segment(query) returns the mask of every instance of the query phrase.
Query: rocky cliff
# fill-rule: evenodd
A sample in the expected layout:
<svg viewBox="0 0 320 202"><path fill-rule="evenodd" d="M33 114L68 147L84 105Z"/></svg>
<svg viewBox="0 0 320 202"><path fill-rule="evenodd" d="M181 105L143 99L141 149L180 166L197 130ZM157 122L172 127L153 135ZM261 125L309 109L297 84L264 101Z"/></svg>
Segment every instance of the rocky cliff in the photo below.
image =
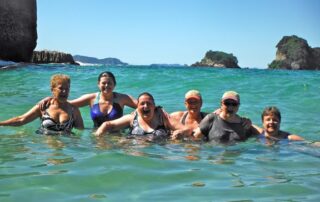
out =
<svg viewBox="0 0 320 202"><path fill-rule="evenodd" d="M320 48L311 48L308 44L306 40L294 35L292 36L284 36L279 42L276 46L277 48L276 55L276 59L271 62L273 63L269 64L269 69L286 69L305 70L309 70L320 69Z"/></svg>
<svg viewBox="0 0 320 202"><path fill-rule="evenodd" d="M63 53L64 52L51 51L47 51L43 50L45 51L34 51L32 57L31 62L34 63L40 64L51 63L62 63L73 64L78 65L74 60L71 54Z"/></svg>
<svg viewBox="0 0 320 202"><path fill-rule="evenodd" d="M238 65L238 61L236 57L231 54L226 53L218 51L211 51L211 50L206 53L204 58L199 62L197 62L191 65L192 66L199 66L216 67L235 68L240 68Z"/></svg>
<svg viewBox="0 0 320 202"><path fill-rule="evenodd" d="M36 46L37 34L37 17L36 0L1 0L0 3L0 60L8 60L18 62L29 62L31 58L33 50Z"/></svg>

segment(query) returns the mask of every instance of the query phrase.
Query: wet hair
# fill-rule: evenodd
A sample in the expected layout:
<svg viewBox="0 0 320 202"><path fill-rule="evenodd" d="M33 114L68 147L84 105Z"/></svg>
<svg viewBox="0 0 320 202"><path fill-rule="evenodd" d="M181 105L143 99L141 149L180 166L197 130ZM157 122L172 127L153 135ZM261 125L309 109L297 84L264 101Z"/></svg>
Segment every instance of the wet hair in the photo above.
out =
<svg viewBox="0 0 320 202"><path fill-rule="evenodd" d="M262 121L263 121L263 117L271 115L273 115L279 118L280 123L281 121L281 115L280 111L277 107L273 106L269 106L265 108L262 113L261 116Z"/></svg>
<svg viewBox="0 0 320 202"><path fill-rule="evenodd" d="M98 77L98 82L100 82L101 78L104 77L108 77L112 79L114 83L115 86L116 84L116 80L114 75L112 75L114 74L108 71L106 71L101 73L100 73Z"/></svg>
<svg viewBox="0 0 320 202"><path fill-rule="evenodd" d="M60 84L64 82L67 82L70 86L71 80L70 82L70 77L66 75L62 74L56 74L52 76L50 82L50 84L51 88L55 88L58 84Z"/></svg>
<svg viewBox="0 0 320 202"><path fill-rule="evenodd" d="M147 92L144 92L139 95L137 100L138 100L139 103L139 98L145 95L148 96L152 99L153 103L155 103L154 98L151 94Z"/></svg>

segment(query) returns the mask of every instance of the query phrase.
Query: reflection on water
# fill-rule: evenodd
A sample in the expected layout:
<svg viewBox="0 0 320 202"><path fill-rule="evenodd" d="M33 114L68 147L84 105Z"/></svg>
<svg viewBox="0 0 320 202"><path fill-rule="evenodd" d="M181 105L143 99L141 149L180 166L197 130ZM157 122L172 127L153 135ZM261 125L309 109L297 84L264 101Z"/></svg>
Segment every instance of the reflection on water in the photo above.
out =
<svg viewBox="0 0 320 202"><path fill-rule="evenodd" d="M230 200L263 198L265 192L272 193L280 200L296 200L307 194L310 198L319 196L318 191L320 172L317 165L320 161L319 157L311 154L319 152L319 148L305 144L274 144L270 146L254 140L231 146L215 145L193 142L169 142L165 144L156 144L140 139L128 139L120 135L111 135L103 137L94 137L91 132L86 130L79 136L41 136L34 134L25 135L21 134L0 136L0 198L8 198L21 199L25 182L29 182L30 189L39 196L39 201L52 197L55 192L65 192L70 197L82 197L91 200L111 200L121 198L133 201L136 192L136 200L149 201L151 195L164 196L168 194L174 198L181 197L182 193L187 194L186 200L196 199L211 200L215 198ZM301 190L292 195L282 196L282 193L293 193L292 190ZM120 188L126 195L117 195ZM63 201L65 196L54 196ZM225 192L230 194L223 195L217 190ZM51 189L43 189L44 186ZM84 190L83 194L78 190ZM304 201L309 199L303 197ZM161 197L161 201L166 199Z"/></svg>

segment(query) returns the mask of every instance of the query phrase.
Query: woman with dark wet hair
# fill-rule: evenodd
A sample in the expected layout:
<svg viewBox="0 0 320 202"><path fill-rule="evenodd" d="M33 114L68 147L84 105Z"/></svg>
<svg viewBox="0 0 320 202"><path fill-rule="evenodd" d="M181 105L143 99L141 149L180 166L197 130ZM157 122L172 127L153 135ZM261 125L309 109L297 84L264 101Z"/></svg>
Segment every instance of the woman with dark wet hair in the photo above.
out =
<svg viewBox="0 0 320 202"><path fill-rule="evenodd" d="M148 92L144 92L139 95L138 100L137 109L132 113L124 116L118 119L111 121L104 122L98 129L95 134L98 136L104 135L106 132L115 131L126 128L130 128L129 136L134 137L148 137L153 140L160 139L165 139L169 137L170 131L175 129L171 122L167 113L160 107L155 105L154 97Z"/></svg>

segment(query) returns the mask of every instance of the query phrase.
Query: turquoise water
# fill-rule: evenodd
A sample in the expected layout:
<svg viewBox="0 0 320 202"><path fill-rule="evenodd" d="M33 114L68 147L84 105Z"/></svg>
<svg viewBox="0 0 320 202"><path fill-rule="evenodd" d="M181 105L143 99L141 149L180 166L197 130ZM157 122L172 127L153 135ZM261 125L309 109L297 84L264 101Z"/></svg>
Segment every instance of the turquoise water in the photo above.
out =
<svg viewBox="0 0 320 202"><path fill-rule="evenodd" d="M308 143L294 143L282 142L271 147L254 139L229 147L206 144L173 142L163 145L134 142L126 142L119 136L96 138L91 135L92 125L89 114L89 108L81 108L86 128L72 137L56 137L40 136L34 133L40 124L38 120L21 127L0 127L0 201L138 201L320 201L320 148ZM222 69L177 67L167 68L142 66L112 67L99 66L95 67L44 65L0 71L0 121L24 113L43 97L50 95L49 81L52 74L63 73L70 75L72 80L70 98L75 98L83 94L97 91L97 76L102 71L112 71L117 79L116 91L130 94L136 96L144 91L152 92L158 105L162 105L168 112L184 110L184 93L191 89L201 90L204 100L203 110L210 112L218 108L221 95L227 90L237 90L241 95L241 105L239 114L250 117L255 124L261 125L260 114L266 105L276 105L282 110L282 129L299 134L311 142L319 140L320 130L319 126L320 118L320 71L297 71L246 69ZM133 111L128 108L125 113Z"/></svg>

